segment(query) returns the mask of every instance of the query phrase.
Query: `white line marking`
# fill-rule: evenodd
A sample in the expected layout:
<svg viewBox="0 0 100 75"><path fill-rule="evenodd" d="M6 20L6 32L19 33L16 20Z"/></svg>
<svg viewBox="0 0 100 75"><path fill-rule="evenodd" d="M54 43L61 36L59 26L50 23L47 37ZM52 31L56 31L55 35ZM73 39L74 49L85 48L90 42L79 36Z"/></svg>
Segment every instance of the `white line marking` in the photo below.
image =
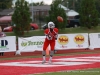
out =
<svg viewBox="0 0 100 75"><path fill-rule="evenodd" d="M97 59L100 59L100 56L95 57L97 56L93 56L91 57L82 57L68 58L63 58L53 59L54 62L56 60L56 62L51 63L53 64L49 64L48 61L44 64L42 64L42 61L24 61L16 62L12 62L0 63L0 66L21 66L34 67L53 67L64 66L68 66L81 65L88 64L92 64L96 62L100 62L100 60Z"/></svg>

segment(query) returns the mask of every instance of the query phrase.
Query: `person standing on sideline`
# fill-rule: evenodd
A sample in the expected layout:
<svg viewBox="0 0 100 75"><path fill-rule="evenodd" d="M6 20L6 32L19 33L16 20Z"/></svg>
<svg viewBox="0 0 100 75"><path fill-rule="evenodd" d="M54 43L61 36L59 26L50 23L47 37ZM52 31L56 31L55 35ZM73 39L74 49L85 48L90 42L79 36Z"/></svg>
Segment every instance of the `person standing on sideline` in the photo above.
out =
<svg viewBox="0 0 100 75"><path fill-rule="evenodd" d="M54 54L55 46L55 40L57 40L58 34L58 30L59 29L55 28L55 24L53 22L49 22L48 24L48 28L44 30L44 33L46 37L43 45L43 52L42 50L43 59L42 63L43 65L46 61L46 50L49 45L50 45L51 48L50 53L49 64L53 63L52 62L52 58Z"/></svg>
<svg viewBox="0 0 100 75"><path fill-rule="evenodd" d="M3 31L2 33L2 29L0 25L0 38L7 36L6 35ZM4 54L4 52L0 52L0 56L3 56Z"/></svg>

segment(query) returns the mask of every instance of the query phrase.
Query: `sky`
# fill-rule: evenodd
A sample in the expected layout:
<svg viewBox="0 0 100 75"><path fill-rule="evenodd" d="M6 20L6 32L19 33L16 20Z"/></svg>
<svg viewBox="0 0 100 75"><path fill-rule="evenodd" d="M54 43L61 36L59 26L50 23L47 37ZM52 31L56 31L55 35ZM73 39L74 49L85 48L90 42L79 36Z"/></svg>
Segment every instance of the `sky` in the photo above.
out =
<svg viewBox="0 0 100 75"><path fill-rule="evenodd" d="M25 0L29 2L29 3L34 2L39 2L43 1L45 4L49 4L49 6L52 2L52 0Z"/></svg>

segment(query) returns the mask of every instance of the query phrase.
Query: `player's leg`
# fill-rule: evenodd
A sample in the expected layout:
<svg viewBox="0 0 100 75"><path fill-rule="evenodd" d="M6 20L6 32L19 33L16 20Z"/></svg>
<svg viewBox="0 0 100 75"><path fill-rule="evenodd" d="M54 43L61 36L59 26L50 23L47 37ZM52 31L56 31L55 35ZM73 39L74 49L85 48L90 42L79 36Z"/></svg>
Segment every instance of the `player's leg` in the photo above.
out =
<svg viewBox="0 0 100 75"><path fill-rule="evenodd" d="M42 64L46 62L46 48L47 48L49 44L50 43L45 41L43 46L43 50L42 53L43 59Z"/></svg>
<svg viewBox="0 0 100 75"><path fill-rule="evenodd" d="M3 55L1 56L4 56L4 52L0 53Z"/></svg>
<svg viewBox="0 0 100 75"><path fill-rule="evenodd" d="M57 51L55 47L54 50L54 54L58 52ZM55 40L55 44L56 46L56 42Z"/></svg>
<svg viewBox="0 0 100 75"><path fill-rule="evenodd" d="M54 41L50 43L51 48L49 61L50 65L52 62L52 58L54 54L55 45L55 41Z"/></svg>

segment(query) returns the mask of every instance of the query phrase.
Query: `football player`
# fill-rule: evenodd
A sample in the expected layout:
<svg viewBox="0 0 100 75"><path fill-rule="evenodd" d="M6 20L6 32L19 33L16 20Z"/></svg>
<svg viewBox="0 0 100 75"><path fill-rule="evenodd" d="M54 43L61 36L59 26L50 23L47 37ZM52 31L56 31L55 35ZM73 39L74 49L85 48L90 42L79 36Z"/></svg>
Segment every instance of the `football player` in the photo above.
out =
<svg viewBox="0 0 100 75"><path fill-rule="evenodd" d="M55 47L55 43L57 39L58 35L58 30L59 29L55 28L55 24L53 22L49 22L48 25L48 29L44 30L44 33L46 37L44 42L42 54L43 55L43 59L42 63L45 63L46 61L46 50L49 45L50 45L51 48L50 53L49 63L51 64L52 62L52 58L54 54Z"/></svg>

